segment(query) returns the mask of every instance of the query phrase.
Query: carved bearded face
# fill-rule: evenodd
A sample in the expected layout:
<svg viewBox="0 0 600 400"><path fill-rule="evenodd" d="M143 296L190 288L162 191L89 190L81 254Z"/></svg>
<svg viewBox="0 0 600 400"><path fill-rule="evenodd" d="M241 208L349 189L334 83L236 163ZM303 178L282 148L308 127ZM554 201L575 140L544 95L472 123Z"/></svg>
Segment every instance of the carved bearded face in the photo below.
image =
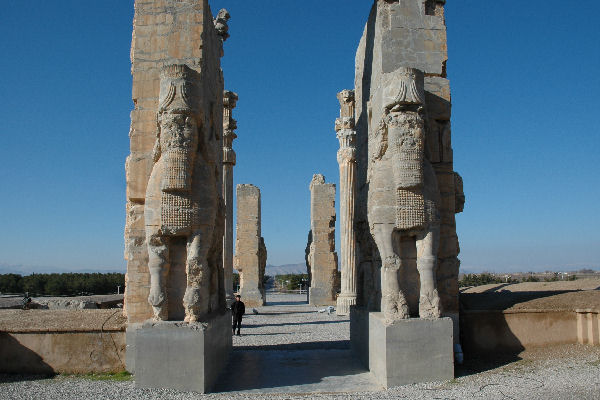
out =
<svg viewBox="0 0 600 400"><path fill-rule="evenodd" d="M187 191L191 190L192 171L198 140L198 130L196 120L192 115L183 113L163 113L160 118L160 145L164 159L163 164L164 169L161 187L162 191Z"/></svg>
<svg viewBox="0 0 600 400"><path fill-rule="evenodd" d="M424 120L418 112L412 111L392 111L387 118L388 140L390 149L392 150L394 177L397 188L402 189L421 187L423 183L423 171L424 143L425 133Z"/></svg>
<svg viewBox="0 0 600 400"><path fill-rule="evenodd" d="M161 148L166 151L177 149L191 151L197 141L197 124L193 116L184 114L165 113L161 115L160 122L160 134Z"/></svg>

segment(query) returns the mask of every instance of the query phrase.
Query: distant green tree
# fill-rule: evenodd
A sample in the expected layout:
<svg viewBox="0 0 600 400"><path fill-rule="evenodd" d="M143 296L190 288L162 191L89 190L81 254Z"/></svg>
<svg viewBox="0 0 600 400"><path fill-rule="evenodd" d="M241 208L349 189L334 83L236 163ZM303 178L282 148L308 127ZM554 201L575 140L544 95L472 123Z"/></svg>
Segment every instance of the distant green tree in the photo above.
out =
<svg viewBox="0 0 600 400"><path fill-rule="evenodd" d="M478 286L488 284L493 284L506 283L506 279L502 279L501 277L493 275L489 273L483 273L479 274L465 274L461 280L459 280L459 287L474 286Z"/></svg>
<svg viewBox="0 0 600 400"><path fill-rule="evenodd" d="M232 280L233 291L236 291L240 283L240 277L239 273L233 273Z"/></svg>
<svg viewBox="0 0 600 400"><path fill-rule="evenodd" d="M37 295L74 296L84 294L111 294L117 292L117 285L124 289L125 283L124 274L120 273L53 273L51 274L32 274L24 277L14 274L10 274L0 275L0 292L9 293L19 293L28 292L32 295Z"/></svg>
<svg viewBox="0 0 600 400"><path fill-rule="evenodd" d="M540 280L540 279L533 275L530 275L523 279L523 282L539 282Z"/></svg>
<svg viewBox="0 0 600 400"><path fill-rule="evenodd" d="M296 290L302 288L306 288L308 284L308 274L287 274L285 275L280 275L276 276L276 280L279 286L286 290Z"/></svg>
<svg viewBox="0 0 600 400"><path fill-rule="evenodd" d="M18 274L4 274L0 276L0 293L23 293L23 283L22 276Z"/></svg>

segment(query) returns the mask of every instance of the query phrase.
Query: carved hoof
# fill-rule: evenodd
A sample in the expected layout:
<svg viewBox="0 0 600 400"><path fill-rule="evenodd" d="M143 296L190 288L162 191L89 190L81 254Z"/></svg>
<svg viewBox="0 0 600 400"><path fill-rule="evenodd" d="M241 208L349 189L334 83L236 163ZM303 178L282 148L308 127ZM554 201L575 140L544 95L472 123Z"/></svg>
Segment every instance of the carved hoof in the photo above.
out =
<svg viewBox="0 0 600 400"><path fill-rule="evenodd" d="M186 315L184 319L184 322L191 323L198 322L198 318L194 315Z"/></svg>
<svg viewBox="0 0 600 400"><path fill-rule="evenodd" d="M419 314L420 318L441 318L440 300L439 295L437 290L433 290L432 292L428 293L423 293L420 295L419 310Z"/></svg>
<svg viewBox="0 0 600 400"><path fill-rule="evenodd" d="M156 321L164 321L168 320L168 318L167 311L165 307L156 307L152 306L153 312L153 320Z"/></svg>
<svg viewBox="0 0 600 400"><path fill-rule="evenodd" d="M191 307L198 305L201 299L201 293L199 289L197 288L191 287L187 287L183 299L183 303L186 308Z"/></svg>
<svg viewBox="0 0 600 400"><path fill-rule="evenodd" d="M148 299L149 303L154 307L159 307L165 303L166 297L162 290L158 287L151 287L150 289L150 293Z"/></svg>
<svg viewBox="0 0 600 400"><path fill-rule="evenodd" d="M382 298L382 312L386 321L391 323L391 322L403 319L410 318L408 306L402 292L397 295L387 295Z"/></svg>
<svg viewBox="0 0 600 400"><path fill-rule="evenodd" d="M385 258L383 265L384 268L395 269L399 269L400 265L400 261L398 257L394 255Z"/></svg>

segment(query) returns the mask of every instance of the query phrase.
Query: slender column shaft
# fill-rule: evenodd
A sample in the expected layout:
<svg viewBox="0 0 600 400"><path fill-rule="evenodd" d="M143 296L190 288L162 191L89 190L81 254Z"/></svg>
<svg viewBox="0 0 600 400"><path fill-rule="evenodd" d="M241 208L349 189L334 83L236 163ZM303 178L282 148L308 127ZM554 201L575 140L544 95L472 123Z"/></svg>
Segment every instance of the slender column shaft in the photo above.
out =
<svg viewBox="0 0 600 400"><path fill-rule="evenodd" d="M228 306L234 301L233 292L233 205L233 168L236 163L236 154L232 147L233 141L237 136L234 131L237 127L237 123L232 117L232 111L236 106L238 98L236 93L228 91L224 91L223 96L223 106L224 106L223 119L223 197L225 204L225 224L223 240L223 271L226 300Z"/></svg>
<svg viewBox="0 0 600 400"><path fill-rule="evenodd" d="M356 240L354 226L354 221L356 178L356 157L354 121L354 91L344 90L338 94L341 109L340 116L336 121L336 130L340 145L337 155L340 174L340 216L341 238L341 292L337 300L337 315L348 315L350 311L350 306L355 305L357 297L356 276Z"/></svg>
<svg viewBox="0 0 600 400"><path fill-rule="evenodd" d="M225 202L226 213L223 246L224 285L227 302L233 301L233 227L233 164L229 163L225 163L223 167L223 195Z"/></svg>

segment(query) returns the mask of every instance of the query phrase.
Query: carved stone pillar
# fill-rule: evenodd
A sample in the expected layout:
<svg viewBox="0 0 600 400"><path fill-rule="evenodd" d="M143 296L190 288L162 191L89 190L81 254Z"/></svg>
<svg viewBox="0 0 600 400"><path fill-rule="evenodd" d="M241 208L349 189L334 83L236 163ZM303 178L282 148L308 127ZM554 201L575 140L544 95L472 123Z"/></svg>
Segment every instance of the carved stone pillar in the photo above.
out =
<svg viewBox="0 0 600 400"><path fill-rule="evenodd" d="M226 301L228 306L234 301L233 294L232 280L233 266L233 168L236 163L236 154L232 147L233 140L238 137L234 131L237 127L236 120L232 118L232 110L235 108L238 98L236 93L229 91L224 91L223 96L223 104L224 108L223 117L223 196L225 204L225 224L223 240L223 254L224 284L226 297Z"/></svg>
<svg viewBox="0 0 600 400"><path fill-rule="evenodd" d="M341 292L337 299L337 315L346 315L350 314L350 306L356 304L357 295L356 278L356 241L354 227L354 213L356 178L356 149L355 145L356 133L354 123L354 110L355 104L354 91L344 90L337 95L340 105L340 118L336 118L335 128L340 145L337 155L340 173L340 218L341 240Z"/></svg>

